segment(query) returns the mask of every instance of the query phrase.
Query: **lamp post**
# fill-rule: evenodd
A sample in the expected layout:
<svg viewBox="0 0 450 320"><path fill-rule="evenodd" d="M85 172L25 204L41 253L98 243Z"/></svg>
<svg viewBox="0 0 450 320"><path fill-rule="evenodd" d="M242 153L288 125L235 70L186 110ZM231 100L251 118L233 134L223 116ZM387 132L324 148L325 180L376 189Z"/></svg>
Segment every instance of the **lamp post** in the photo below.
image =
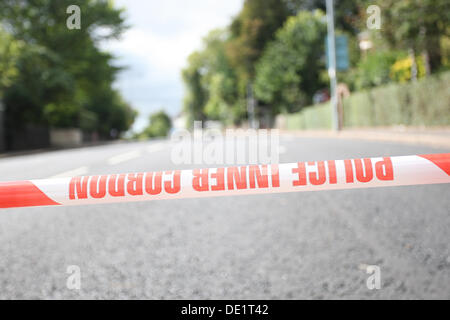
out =
<svg viewBox="0 0 450 320"><path fill-rule="evenodd" d="M4 152L5 150L4 131L4 119L3 121L4 115L4 107L2 101L0 97L0 152Z"/></svg>
<svg viewBox="0 0 450 320"><path fill-rule="evenodd" d="M327 24L327 29L328 37L327 35L329 63L328 72L330 79L331 103L332 113L333 129L338 132L339 128L337 92L336 65L335 42L334 21L333 4L333 0L326 0Z"/></svg>

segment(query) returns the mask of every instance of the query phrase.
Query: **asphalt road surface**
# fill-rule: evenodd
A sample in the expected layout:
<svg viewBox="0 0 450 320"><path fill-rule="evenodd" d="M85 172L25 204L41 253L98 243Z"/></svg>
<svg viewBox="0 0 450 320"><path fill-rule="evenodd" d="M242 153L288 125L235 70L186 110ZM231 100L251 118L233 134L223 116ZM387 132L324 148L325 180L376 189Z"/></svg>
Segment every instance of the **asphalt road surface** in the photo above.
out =
<svg viewBox="0 0 450 320"><path fill-rule="evenodd" d="M67 207L8 209L0 210L0 299L110 298L181 299L308 299L450 298L450 184L418 186L224 197ZM148 171L191 167L187 165L175 166L171 161L171 148L166 142L151 141L135 143L125 143L4 158L0 159L0 176L2 181L60 176ZM280 162L353 158L374 156L450 152L448 150L373 141L291 137L282 136ZM368 290L366 265L378 265L381 272L381 289ZM81 288L73 291L67 287L69 265L79 266L81 273Z"/></svg>

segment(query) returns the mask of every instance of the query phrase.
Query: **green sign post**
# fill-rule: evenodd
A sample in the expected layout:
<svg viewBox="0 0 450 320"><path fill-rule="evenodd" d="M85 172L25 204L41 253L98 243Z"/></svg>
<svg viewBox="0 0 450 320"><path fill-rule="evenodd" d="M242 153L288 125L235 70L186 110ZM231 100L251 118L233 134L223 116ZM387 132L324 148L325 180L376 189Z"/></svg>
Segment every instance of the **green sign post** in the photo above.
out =
<svg viewBox="0 0 450 320"><path fill-rule="evenodd" d="M335 37L335 45L336 65L336 69L339 71L344 71L349 69L349 65L348 44L348 40L347 36L343 35L340 35ZM327 64L327 68L329 68L330 64L330 59L328 47L328 38L325 39L326 60Z"/></svg>

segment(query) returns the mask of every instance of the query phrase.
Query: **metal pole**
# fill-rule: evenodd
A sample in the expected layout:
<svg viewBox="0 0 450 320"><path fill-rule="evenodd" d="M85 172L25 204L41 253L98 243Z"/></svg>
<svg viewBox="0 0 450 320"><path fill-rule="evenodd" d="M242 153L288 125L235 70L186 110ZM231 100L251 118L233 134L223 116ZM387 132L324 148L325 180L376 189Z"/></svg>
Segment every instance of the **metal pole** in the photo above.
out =
<svg viewBox="0 0 450 320"><path fill-rule="evenodd" d="M3 106L1 98L0 99L0 153L4 152L5 150L4 125L4 119L3 121L4 115L4 106Z"/></svg>
<svg viewBox="0 0 450 320"><path fill-rule="evenodd" d="M256 129L255 116L255 102L253 94L253 87L251 83L249 83L247 87L247 109L249 121L249 127L252 129Z"/></svg>
<svg viewBox="0 0 450 320"><path fill-rule="evenodd" d="M339 126L337 98L337 93L336 86L337 88L336 69L335 41L334 23L333 0L326 0L327 22L327 28L328 34L327 38L328 44L328 55L329 63L328 72L330 79L331 103L332 113L333 129L337 131L339 130Z"/></svg>

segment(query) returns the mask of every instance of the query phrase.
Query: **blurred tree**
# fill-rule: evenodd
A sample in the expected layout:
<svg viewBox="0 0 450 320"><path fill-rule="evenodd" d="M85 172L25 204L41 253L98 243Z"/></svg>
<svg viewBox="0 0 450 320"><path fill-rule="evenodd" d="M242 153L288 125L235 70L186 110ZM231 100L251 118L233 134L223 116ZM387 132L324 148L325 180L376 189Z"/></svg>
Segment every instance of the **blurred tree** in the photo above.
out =
<svg viewBox="0 0 450 320"><path fill-rule="evenodd" d="M235 109L239 108L237 88L237 80L235 71L232 67L228 57L225 53L225 49L229 38L229 31L221 29L212 30L203 40L201 50L193 53L188 59L188 65L182 72L187 91L185 99L184 111L190 115L189 120L189 126L192 126L192 120L204 120L209 119L220 120L224 122L231 123L238 121L241 116Z"/></svg>
<svg viewBox="0 0 450 320"><path fill-rule="evenodd" d="M326 26L323 19L324 14L318 10L314 12L300 11L297 16L290 17L282 28L277 32L276 39L268 45L256 68L255 91L257 98L272 106L272 114L276 114L282 111L294 112L311 103L313 94L325 85L320 78L320 70L324 68L324 62L322 58L324 51L324 39L326 32Z"/></svg>
<svg viewBox="0 0 450 320"><path fill-rule="evenodd" d="M423 53L428 61L424 62L430 67L430 71L434 72L439 69L442 63L441 37L450 37L450 4L448 0L381 0L376 3L381 7L382 13L382 35L392 47L403 49L412 49L415 54L419 54Z"/></svg>
<svg viewBox="0 0 450 320"><path fill-rule="evenodd" d="M111 132L116 132L120 133L129 129L136 118L137 112L128 105L117 91L109 87L110 88L99 88L100 90L95 94L93 94L91 99L83 111L84 120L86 120L86 115L93 114L95 115L95 129L102 138L114 138L118 136L115 134L111 135Z"/></svg>
<svg viewBox="0 0 450 320"><path fill-rule="evenodd" d="M7 121L16 126L32 123L57 127L88 127L99 132L102 137L109 138L111 129L127 130L131 124L135 114L112 88L113 81L121 68L113 66L113 57L99 49L99 41L106 39L117 38L126 27L122 15L122 11L113 7L112 1L100 0L80 0L76 3L81 9L81 29L68 30L65 20L70 16L66 12L67 7L74 2L70 0L2 0L0 4L0 20L11 35L25 44L16 65L19 75L5 94L5 102L7 113ZM121 114L123 118L119 122L117 114Z"/></svg>
<svg viewBox="0 0 450 320"><path fill-rule="evenodd" d="M241 91L245 92L247 83L253 79L255 70L255 64L261 55L268 41L272 40L277 29L281 27L290 13L287 6L283 1L275 0L245 0L243 7L239 14L234 18L230 26L231 35L229 43L227 45L227 53L235 70L237 71L240 82Z"/></svg>
<svg viewBox="0 0 450 320"><path fill-rule="evenodd" d="M212 31L203 39L204 49L202 52L202 83L208 94L205 102L204 113L209 119L220 120L227 122L233 122L238 120L233 117L233 108L235 107L238 96L237 91L237 81L236 74L230 63L229 58L225 55L225 50L229 36L228 30L217 29Z"/></svg>
<svg viewBox="0 0 450 320"><path fill-rule="evenodd" d="M186 88L186 92L183 105L184 111L188 116L187 122L187 127L191 127L194 120L199 121L204 121L206 117L204 112L204 108L207 97L207 93L202 82L202 75L201 71L202 65L202 57L200 52L193 52L188 58L188 66L182 70L182 77Z"/></svg>
<svg viewBox="0 0 450 320"><path fill-rule="evenodd" d="M66 21L69 16L65 11L69 6L75 3L70 0L60 0L56 1L48 0L2 0L0 3L0 16L2 21L15 36L27 42L33 42L46 47L54 51L63 52L76 60L76 56L83 51L83 45L87 42L93 41L98 42L99 40L117 38L127 27L122 16L123 9L117 9L113 7L113 1L107 0L77 0L76 3L81 9L81 29L71 30L67 28Z"/></svg>
<svg viewBox="0 0 450 320"><path fill-rule="evenodd" d="M2 92L5 88L10 86L14 78L17 76L18 72L16 65L20 52L22 45L19 41L14 40L10 35L3 31L0 25L0 97L2 96Z"/></svg>
<svg viewBox="0 0 450 320"><path fill-rule="evenodd" d="M416 73L417 71L416 77L417 79L426 76L425 67L423 56L414 56L414 60L409 56L402 59L397 60L391 65L389 74L390 78L398 82L403 83L408 81L412 79L412 68L413 60L417 67Z"/></svg>
<svg viewBox="0 0 450 320"><path fill-rule="evenodd" d="M365 28L365 21L362 17L367 7L371 4L377 4L370 0L334 0L334 10L335 28L355 35ZM295 15L300 11L313 11L318 9L324 12L326 11L326 0L283 0L286 4L292 14Z"/></svg>
<svg viewBox="0 0 450 320"><path fill-rule="evenodd" d="M353 73L353 85L356 90L360 90L365 88L369 88L382 85L392 81L393 78L391 74L391 67L397 60L406 58L407 53L403 51L381 50L369 53L364 59L359 61Z"/></svg>
<svg viewBox="0 0 450 320"><path fill-rule="evenodd" d="M5 91L6 121L8 126L19 128L28 123L39 124L43 124L47 123L43 112L44 106L51 103L56 104L62 104L73 91L73 78L66 72L62 68L59 64L60 60L59 56L43 47L36 45L25 45L22 49L16 65L18 71L18 75L9 88Z"/></svg>
<svg viewBox="0 0 450 320"><path fill-rule="evenodd" d="M152 114L149 119L149 123L148 127L144 130L144 135L147 137L164 137L168 135L170 131L172 126L170 117L162 110L160 111Z"/></svg>
<svg viewBox="0 0 450 320"><path fill-rule="evenodd" d="M204 47L190 56L188 66L183 73L187 89L185 107L195 120L215 119L237 123L246 116L247 89L253 88L262 114L267 115L265 108L269 108L273 115L282 111L294 112L309 104L315 92L329 86L324 63L325 15L313 11L317 9L325 10L325 0L245 0L243 7L227 30L212 32L204 40ZM401 81L422 75L427 69L427 56L432 70L438 70L440 63L447 64L450 59L447 55L449 27L448 0L381 0L375 3L369 0L334 0L336 34L345 34L349 40L350 70L340 71L338 77L348 83L351 89L361 89L384 84L392 80ZM381 6L381 30L367 31L373 48L362 52L360 48L360 42L367 28L367 7L374 4ZM412 66L407 70L403 67L407 64Z"/></svg>
<svg viewBox="0 0 450 320"><path fill-rule="evenodd" d="M220 120L227 121L227 115L229 115L231 111L230 104L226 100L227 92L231 91L235 89L234 85L231 79L226 77L223 73L215 73L210 78L210 82L208 86L208 91L209 95L204 110L205 115L210 119L215 120Z"/></svg>

